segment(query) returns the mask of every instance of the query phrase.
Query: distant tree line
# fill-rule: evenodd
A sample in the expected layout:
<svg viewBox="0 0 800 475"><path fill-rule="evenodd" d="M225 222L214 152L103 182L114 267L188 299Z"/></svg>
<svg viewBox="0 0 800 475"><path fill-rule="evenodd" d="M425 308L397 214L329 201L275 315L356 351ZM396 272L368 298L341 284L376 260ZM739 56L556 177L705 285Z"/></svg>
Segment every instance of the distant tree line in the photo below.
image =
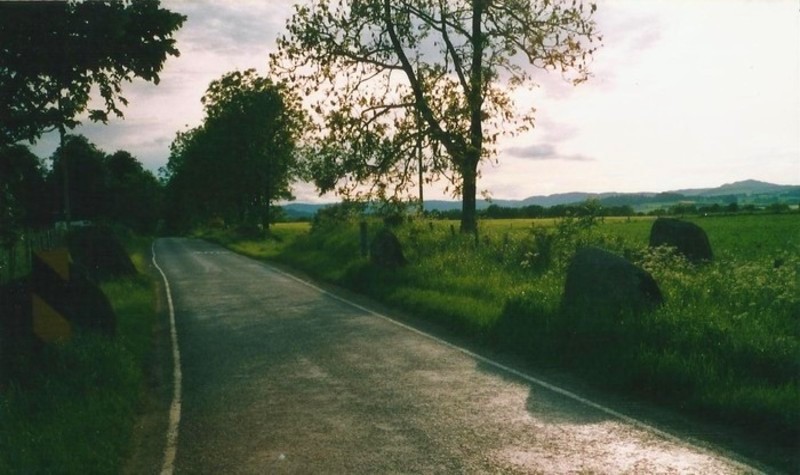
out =
<svg viewBox="0 0 800 475"><path fill-rule="evenodd" d="M717 214L750 213L754 212L783 213L791 212L792 208L786 203L771 203L764 206L758 206L754 204L740 205L736 202L707 204L699 206L693 203L679 203L671 206L654 209L647 212L636 212L631 205L609 206L598 200L589 200L582 203L557 205L549 207L537 205L530 205L518 207L505 207L493 204L478 212L479 216L484 219L535 219L592 216L601 217L660 216L710 215ZM460 219L460 209L451 210L433 210L425 212L425 216L434 219L449 219L456 220Z"/></svg>
<svg viewBox="0 0 800 475"><path fill-rule="evenodd" d="M602 206L596 201L590 200L584 203L567 205L557 205L549 207L545 207L537 205L531 205L515 208L507 207L503 207L493 204L481 212L482 217L493 219L513 219L522 218L526 219L543 218L550 218L572 216L584 216L588 215L603 216L632 216L636 214L631 206Z"/></svg>
<svg viewBox="0 0 800 475"><path fill-rule="evenodd" d="M736 202L725 204L716 203L703 205L699 205L692 203L681 203L665 208L659 208L648 212L647 215L655 216L672 215L702 215L743 213L751 213L759 211L776 214L791 212L791 207L788 203L772 202L759 206L753 203L741 205Z"/></svg>
<svg viewBox="0 0 800 475"><path fill-rule="evenodd" d="M35 156L26 145L14 144L0 147L0 225L7 241L14 240L23 230L48 227L63 219L65 193L69 193L72 209L72 219L121 224L141 233L151 233L155 231L162 209L162 189L156 177L128 152L122 150L109 154L99 149L82 135L69 135L47 161ZM71 177L68 190L64 190L63 175L65 168Z"/></svg>

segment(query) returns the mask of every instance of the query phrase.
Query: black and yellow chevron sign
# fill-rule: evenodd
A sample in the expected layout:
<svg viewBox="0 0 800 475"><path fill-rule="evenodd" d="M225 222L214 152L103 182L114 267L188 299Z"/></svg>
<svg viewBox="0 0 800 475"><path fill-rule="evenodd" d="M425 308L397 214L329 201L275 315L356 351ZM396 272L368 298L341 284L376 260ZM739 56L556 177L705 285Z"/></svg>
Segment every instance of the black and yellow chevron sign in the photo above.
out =
<svg viewBox="0 0 800 475"><path fill-rule="evenodd" d="M70 340L72 334L72 327L65 315L65 305L69 302L70 258L69 252L65 247L56 249L35 251L32 257L32 306L33 332L39 339L45 342L57 342Z"/></svg>

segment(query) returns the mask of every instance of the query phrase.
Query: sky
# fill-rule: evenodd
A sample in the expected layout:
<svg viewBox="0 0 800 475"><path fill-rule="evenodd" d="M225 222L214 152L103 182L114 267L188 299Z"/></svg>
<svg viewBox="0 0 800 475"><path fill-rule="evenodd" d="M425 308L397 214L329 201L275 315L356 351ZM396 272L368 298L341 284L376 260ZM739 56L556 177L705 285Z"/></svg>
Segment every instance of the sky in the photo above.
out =
<svg viewBox="0 0 800 475"><path fill-rule="evenodd" d="M781 184L800 185L800 2L793 0L600 0L595 18L604 41L592 60L590 81L574 87L555 73L536 74L538 88L519 97L536 108L536 128L522 136L500 139L498 164L484 163L477 188L500 200L575 191L598 192L631 192L713 187L749 178ZM124 120L112 119L108 125L87 122L75 130L109 153L121 149L129 151L153 172L166 164L175 133L201 124L203 116L201 98L210 82L231 71L253 68L266 75L268 58L292 11L292 0L161 0L164 7L189 17L176 37L181 57L168 59L158 86L138 80L123 86L123 95L130 100ZM297 184L294 189L298 202L335 202L335 195L319 196L310 184ZM45 136L33 149L39 156L48 157L56 146L57 136ZM436 186L426 190L426 199L453 199Z"/></svg>

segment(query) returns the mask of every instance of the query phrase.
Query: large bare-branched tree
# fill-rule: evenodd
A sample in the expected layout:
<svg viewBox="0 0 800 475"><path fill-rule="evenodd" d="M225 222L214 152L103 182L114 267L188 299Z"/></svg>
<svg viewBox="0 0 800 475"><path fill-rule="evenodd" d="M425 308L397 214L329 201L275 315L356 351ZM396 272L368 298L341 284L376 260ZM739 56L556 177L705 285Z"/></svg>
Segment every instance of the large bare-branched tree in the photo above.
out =
<svg viewBox="0 0 800 475"><path fill-rule="evenodd" d="M534 86L533 72L539 69L557 71L576 84L588 79L587 63L600 40L592 16L596 9L594 4L585 5L579 0L311 0L297 6L287 25L287 34L278 40L279 51L271 58L273 67L295 83L314 102L319 138L310 155L312 176L321 192L334 190L345 195L363 193L396 196L407 191L420 176L429 181L446 176L462 197L462 231L475 232L477 182L481 160L494 158L498 136L522 132L533 125L533 106L521 108L513 101L516 88Z"/></svg>

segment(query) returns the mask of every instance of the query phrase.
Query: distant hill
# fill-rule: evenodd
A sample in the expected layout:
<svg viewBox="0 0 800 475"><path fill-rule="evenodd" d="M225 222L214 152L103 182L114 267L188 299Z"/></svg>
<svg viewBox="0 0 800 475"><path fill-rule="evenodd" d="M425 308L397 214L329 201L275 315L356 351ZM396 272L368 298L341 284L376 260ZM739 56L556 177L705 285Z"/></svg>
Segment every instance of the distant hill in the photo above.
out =
<svg viewBox="0 0 800 475"><path fill-rule="evenodd" d="M652 192L628 193L598 193L576 192L564 193L541 196L531 196L521 200L478 200L476 204L478 210L486 209L491 205L513 208L536 205L546 208L559 205L566 205L584 202L588 199L598 199L603 206L631 206L637 211L669 206L682 202L691 202L699 204L730 203L765 205L775 203L800 204L800 185L780 185L754 180L746 180L737 182L724 184L716 188L684 189L658 193ZM290 218L310 218L321 208L329 204L288 203L281 207ZM425 202L425 210L430 211L444 211L461 210L461 201L431 200Z"/></svg>
<svg viewBox="0 0 800 475"><path fill-rule="evenodd" d="M286 216L291 219L309 219L313 217L319 209L329 206L331 204L318 204L296 203L289 203L281 206L281 208Z"/></svg>
<svg viewBox="0 0 800 475"><path fill-rule="evenodd" d="M710 196L741 195L749 196L751 195L778 194L798 189L800 186L788 185L778 185L755 180L745 180L737 182L725 184L717 188L676 190L674 193L681 194L687 196Z"/></svg>

